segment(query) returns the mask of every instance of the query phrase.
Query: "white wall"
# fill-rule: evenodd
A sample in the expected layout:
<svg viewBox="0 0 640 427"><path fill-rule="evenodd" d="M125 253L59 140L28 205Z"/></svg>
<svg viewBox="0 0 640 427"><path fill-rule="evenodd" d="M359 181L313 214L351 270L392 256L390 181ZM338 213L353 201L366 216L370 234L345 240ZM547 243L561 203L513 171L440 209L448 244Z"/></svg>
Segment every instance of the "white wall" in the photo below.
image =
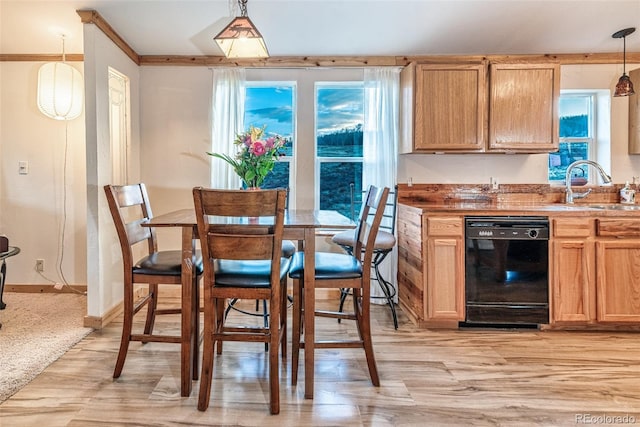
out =
<svg viewBox="0 0 640 427"><path fill-rule="evenodd" d="M0 233L9 236L10 244L20 247L21 253L7 261L8 267L7 282L11 284L51 284L48 280L37 274L34 269L35 259L45 259L45 275L52 281L62 283L64 277L69 284L86 284L86 225L84 116L67 122L54 120L41 114L36 104L37 74L42 62L0 62ZM28 161L29 172L26 176L18 174L18 161ZM69 63L75 67L82 72L82 63ZM66 218L64 205L66 194ZM63 242L62 231L65 227ZM62 274L58 272L60 265Z"/></svg>
<svg viewBox="0 0 640 427"><path fill-rule="evenodd" d="M131 152L128 175L134 183L140 179L139 80L139 67L118 48L98 29L92 24L84 24L85 87L86 93L85 107L86 123L87 219L87 273L88 315L99 317L122 301L123 289L123 277L122 256L115 229L108 207L103 186L112 182L112 168L110 148L108 69L112 67L129 78L130 83L131 119Z"/></svg>

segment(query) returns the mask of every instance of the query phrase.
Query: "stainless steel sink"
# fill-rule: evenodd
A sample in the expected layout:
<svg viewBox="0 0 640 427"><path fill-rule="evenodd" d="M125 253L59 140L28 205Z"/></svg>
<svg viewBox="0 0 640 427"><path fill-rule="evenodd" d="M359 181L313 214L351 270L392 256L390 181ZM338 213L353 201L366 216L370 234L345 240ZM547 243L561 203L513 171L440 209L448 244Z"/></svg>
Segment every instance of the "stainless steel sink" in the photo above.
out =
<svg viewBox="0 0 640 427"><path fill-rule="evenodd" d="M633 211L640 211L640 205L614 204L589 204L583 206L595 209L610 210Z"/></svg>

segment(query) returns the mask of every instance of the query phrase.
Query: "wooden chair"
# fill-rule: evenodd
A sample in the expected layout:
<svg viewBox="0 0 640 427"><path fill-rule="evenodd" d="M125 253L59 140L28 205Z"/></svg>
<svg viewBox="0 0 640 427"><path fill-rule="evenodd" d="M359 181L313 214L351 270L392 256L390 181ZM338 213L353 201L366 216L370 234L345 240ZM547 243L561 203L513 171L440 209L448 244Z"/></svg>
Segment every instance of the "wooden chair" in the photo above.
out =
<svg viewBox="0 0 640 427"><path fill-rule="evenodd" d="M391 282L384 278L379 268L382 263L393 250L396 244L395 230L397 205L397 184L394 189L389 192L389 200L385 203L383 217L376 238L374 246L374 252L371 266L374 270L375 276L372 280L376 280L384 296L374 296L371 298L381 298L385 299L391 311L394 328L398 330L398 322L394 298L396 294L396 289ZM355 235L353 231L345 231L335 234L332 238L332 242L337 244L352 255L355 244ZM346 289L341 290L339 311L342 311L346 297L351 293ZM373 216L376 212L370 211L368 216Z"/></svg>
<svg viewBox="0 0 640 427"><path fill-rule="evenodd" d="M316 316L355 320L358 332L358 340L315 340L314 348L363 348L365 352L368 368L372 383L376 386L380 384L372 345L370 321L370 287L371 265L377 232L380 225L389 191L386 187L382 189L370 186L366 195L355 232L356 239L353 254L343 253L315 252L315 288L349 289L353 295L353 312L327 311L316 310ZM301 341L304 291L304 252L297 252L293 258L289 275L294 281L293 331L292 336L292 385L296 385L300 347L305 349L305 343ZM369 210L377 211L373 217L369 217ZM372 223L367 224L368 217Z"/></svg>
<svg viewBox="0 0 640 427"><path fill-rule="evenodd" d="M268 305L266 300L255 300L255 311L253 312L238 307L239 298L235 298L230 300L225 311L225 316L228 316L229 312L232 310L251 316L262 316L264 328L268 328L269 322L269 314ZM290 259L297 250L297 246L292 240L282 240L282 256ZM289 187L284 188L275 188L278 189L282 189L286 191L286 195L285 210L289 208ZM283 350L282 356L286 358L286 346ZM265 351L268 351L268 343L265 343ZM292 301L292 297L288 297L289 301ZM262 311L260 311L260 304L262 304Z"/></svg>
<svg viewBox="0 0 640 427"><path fill-rule="evenodd" d="M158 308L159 284L181 285L182 250L158 251L157 239L155 229L140 226L153 217L146 188L143 183L128 185L106 185L104 189L121 247L124 271L124 304L123 327L120 347L114 371L113 377L117 378L121 375L130 341L151 342L182 343L182 336L153 334L156 315L182 313L180 308ZM198 307L199 295L198 279L203 273L202 257L197 253L193 261L193 276L192 280L194 307ZM193 350L193 379L198 379L199 322L196 314L192 327L196 338ZM147 308L145 325L142 333L133 333L133 318L146 304ZM137 298L135 284L147 284L148 288L144 296ZM136 262L134 258L134 253L144 252L144 256Z"/></svg>
<svg viewBox="0 0 640 427"><path fill-rule="evenodd" d="M203 411L208 408L211 392L214 356L214 351L221 355L223 341L243 341L268 343L269 355L270 409L272 414L279 414L279 349L286 347L286 280L290 259L282 256L282 242L286 192L282 190L257 190L253 191L204 189L199 187L193 190L195 209L204 261L204 333L202 369L198 405L198 409ZM270 319L268 327L250 326L226 326L225 321L225 304L228 299L268 300Z"/></svg>

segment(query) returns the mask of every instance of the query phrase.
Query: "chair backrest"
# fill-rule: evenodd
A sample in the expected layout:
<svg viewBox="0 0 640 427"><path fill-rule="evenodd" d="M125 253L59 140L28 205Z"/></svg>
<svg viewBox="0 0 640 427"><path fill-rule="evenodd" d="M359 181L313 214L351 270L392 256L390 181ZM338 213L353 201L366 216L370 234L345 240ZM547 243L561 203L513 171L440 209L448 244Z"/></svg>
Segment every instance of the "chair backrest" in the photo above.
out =
<svg viewBox="0 0 640 427"><path fill-rule="evenodd" d="M379 229L394 234L396 225L397 199L398 199L397 184L390 190L388 199L384 205L384 211L382 220ZM356 213L356 205L354 185L351 185L351 215L353 220L356 221L355 211ZM370 209L369 216L373 216L376 212ZM362 190L363 197L366 197L367 190Z"/></svg>
<svg viewBox="0 0 640 427"><path fill-rule="evenodd" d="M286 199L286 190L226 190L197 187L193 189L194 202L201 247L206 266L212 266L215 259L236 260L271 260L274 267L271 272L272 279L279 280L279 271ZM205 274L211 275L213 269L205 267ZM207 276L209 283L213 283L213 277Z"/></svg>
<svg viewBox="0 0 640 427"><path fill-rule="evenodd" d="M370 265L374 250L376 237L382 221L385 211L384 207L387 202L389 191L389 187L380 188L373 186L369 186L364 200L355 232L356 240L353 254L361 253L362 257L363 265ZM363 271L369 271L368 268Z"/></svg>
<svg viewBox="0 0 640 427"><path fill-rule="evenodd" d="M148 222L153 216L147 192L144 183L127 185L106 185L104 188L111 215L113 219L121 247L125 271L130 271L133 267L133 248L136 244L147 241L147 254L157 252L157 243L155 230L151 227L142 227L141 224Z"/></svg>

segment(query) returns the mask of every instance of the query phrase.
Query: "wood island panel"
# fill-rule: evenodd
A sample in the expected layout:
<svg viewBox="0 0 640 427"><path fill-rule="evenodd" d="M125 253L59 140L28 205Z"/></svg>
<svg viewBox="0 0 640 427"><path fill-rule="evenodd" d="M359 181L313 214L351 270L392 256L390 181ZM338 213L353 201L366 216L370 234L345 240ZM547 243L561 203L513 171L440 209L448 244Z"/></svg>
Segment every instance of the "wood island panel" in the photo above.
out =
<svg viewBox="0 0 640 427"><path fill-rule="evenodd" d="M398 243L398 271L397 276L399 292L398 298L400 306L410 319L417 324L419 319L423 318L424 308L423 302L424 298L424 257L422 229L422 213L420 209L413 208L399 204L398 209L397 227Z"/></svg>

